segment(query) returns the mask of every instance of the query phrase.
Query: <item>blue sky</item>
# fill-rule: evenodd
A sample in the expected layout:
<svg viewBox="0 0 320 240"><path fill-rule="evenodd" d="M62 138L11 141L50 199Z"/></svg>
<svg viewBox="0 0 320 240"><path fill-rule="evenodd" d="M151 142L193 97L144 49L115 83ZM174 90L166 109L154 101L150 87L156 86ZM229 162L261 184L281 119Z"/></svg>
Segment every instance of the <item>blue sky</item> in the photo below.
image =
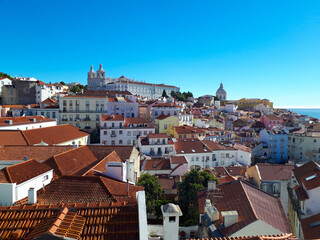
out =
<svg viewBox="0 0 320 240"><path fill-rule="evenodd" d="M320 107L320 1L270 0L205 0L195 1L181 0L141 1L137 0L97 1L42 1L33 1L0 0L1 17L0 48L0 71L15 75L38 78L45 82L54 82L61 81L86 83L87 72L92 64L96 70L102 62L107 76L114 77L124 76L153 83L164 83L180 86L181 91L191 91L196 96L207 94L214 94L222 80L229 99L252 98L267 98L274 102L276 107Z"/></svg>

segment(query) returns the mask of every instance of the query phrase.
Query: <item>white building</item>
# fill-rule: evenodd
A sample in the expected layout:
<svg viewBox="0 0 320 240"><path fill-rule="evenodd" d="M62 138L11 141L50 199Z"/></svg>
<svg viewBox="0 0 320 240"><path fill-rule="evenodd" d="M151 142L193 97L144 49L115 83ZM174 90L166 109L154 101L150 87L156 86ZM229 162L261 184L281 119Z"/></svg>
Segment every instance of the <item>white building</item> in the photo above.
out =
<svg viewBox="0 0 320 240"><path fill-rule="evenodd" d="M193 126L193 122L194 118L193 114L184 113L180 113L179 116L179 125L184 125Z"/></svg>
<svg viewBox="0 0 320 240"><path fill-rule="evenodd" d="M50 167L35 160L29 160L24 162L13 165L0 170L0 174L3 176L0 181L0 206L9 206L22 199L28 196L28 203L33 204L37 202L36 197L36 193L37 191L50 183L53 177L53 171Z"/></svg>
<svg viewBox="0 0 320 240"><path fill-rule="evenodd" d="M88 90L99 90L122 91L129 91L134 95L146 97L148 99L156 99L162 96L164 90L169 97L172 91L177 92L180 90L178 87L162 84L153 84L147 83L140 81L134 81L136 80L125 78L123 75L119 78L107 78L105 72L102 67L101 63L98 72L93 71L93 65L88 73Z"/></svg>
<svg viewBox="0 0 320 240"><path fill-rule="evenodd" d="M40 103L40 104L35 106L31 108L30 104L28 107L30 107L30 112L28 113L32 116L35 116L40 115L53 119L57 121L57 124L60 124L59 111L59 106L58 102L51 98L48 98Z"/></svg>
<svg viewBox="0 0 320 240"><path fill-rule="evenodd" d="M56 94L61 92L65 92L65 89L63 85L61 84L46 84L43 82L39 80L36 85L35 87L36 93L36 103L39 103L47 99L52 97Z"/></svg>
<svg viewBox="0 0 320 240"><path fill-rule="evenodd" d="M12 81L8 78L2 77L0 77L0 96L2 96L2 87L5 85L12 85Z"/></svg>
<svg viewBox="0 0 320 240"><path fill-rule="evenodd" d="M47 117L41 116L30 116L26 117L4 117L0 118L0 130L24 130L42 128L54 126L56 126L56 120L51 119Z"/></svg>
<svg viewBox="0 0 320 240"><path fill-rule="evenodd" d="M123 115L102 115L100 123L100 143L104 145L137 145L137 137L145 137L151 133L155 133L155 128L150 126L152 125L149 122L142 118L124 118Z"/></svg>
<svg viewBox="0 0 320 240"><path fill-rule="evenodd" d="M154 157L159 157L163 156L168 155L170 156L175 154L174 145L173 140L166 135L168 134L163 133L159 133L157 134L150 134L149 133L147 137L140 137L138 140L138 147L140 151L144 154Z"/></svg>
<svg viewBox="0 0 320 240"><path fill-rule="evenodd" d="M178 116L180 111L181 111L181 106L177 105L174 103L158 103L154 105L153 104L151 111L151 115L153 119L154 119L161 115Z"/></svg>
<svg viewBox="0 0 320 240"><path fill-rule="evenodd" d="M224 146L218 143L212 141L195 139L180 139L174 143L176 152L175 156L184 156L188 162L191 169L196 167L200 167L200 169L221 166L228 166L237 164L246 165L251 165L251 151L242 145L238 146L236 144L232 147Z"/></svg>

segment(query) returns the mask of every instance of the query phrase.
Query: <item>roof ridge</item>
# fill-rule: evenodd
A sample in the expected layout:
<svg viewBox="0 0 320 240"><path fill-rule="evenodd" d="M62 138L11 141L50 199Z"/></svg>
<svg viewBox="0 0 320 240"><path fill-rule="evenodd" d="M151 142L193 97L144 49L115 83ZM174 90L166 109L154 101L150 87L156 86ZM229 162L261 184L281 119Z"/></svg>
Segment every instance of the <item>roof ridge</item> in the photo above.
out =
<svg viewBox="0 0 320 240"><path fill-rule="evenodd" d="M67 153L68 153L74 150L87 146L88 145L81 145L83 146L78 146L80 147L70 149L64 152L59 153L53 156L54 157ZM54 146L56 145L51 145ZM90 148L89 150L91 151Z"/></svg>
<svg viewBox="0 0 320 240"><path fill-rule="evenodd" d="M250 205L251 208L256 219L257 221L259 219L256 212L255 211L255 210L252 204L248 195L243 186L244 183L240 180L239 181L241 186Z"/></svg>
<svg viewBox="0 0 320 240"><path fill-rule="evenodd" d="M104 179L106 179L100 176L97 178L101 181L99 182L104 186L102 187L106 187L105 188L109 193L112 198L117 202L119 202L116 198L111 192L111 191L103 180Z"/></svg>
<svg viewBox="0 0 320 240"><path fill-rule="evenodd" d="M21 134L29 146L30 145L31 145L27 138L27 136L25 136L24 131L20 130L19 130Z"/></svg>

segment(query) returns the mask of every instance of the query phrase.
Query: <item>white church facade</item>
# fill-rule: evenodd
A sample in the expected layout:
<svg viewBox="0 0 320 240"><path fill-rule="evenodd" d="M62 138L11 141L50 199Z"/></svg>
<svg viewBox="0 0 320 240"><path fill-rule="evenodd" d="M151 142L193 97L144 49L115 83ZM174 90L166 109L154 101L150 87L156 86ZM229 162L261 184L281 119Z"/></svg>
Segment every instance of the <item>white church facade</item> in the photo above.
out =
<svg viewBox="0 0 320 240"><path fill-rule="evenodd" d="M227 93L225 89L223 88L223 84L221 83L219 88L216 92L216 97L218 97L220 101L226 101L227 99Z"/></svg>
<svg viewBox="0 0 320 240"><path fill-rule="evenodd" d="M128 91L134 95L145 97L148 99L156 99L162 96L164 89L166 93L169 97L172 91L176 92L180 91L180 88L173 86L162 84L154 84L148 83L141 81L136 81L132 79L129 79L123 76L119 78L107 78L105 72L102 67L101 63L98 71L94 72L93 65L88 73L88 90L98 90L121 91Z"/></svg>

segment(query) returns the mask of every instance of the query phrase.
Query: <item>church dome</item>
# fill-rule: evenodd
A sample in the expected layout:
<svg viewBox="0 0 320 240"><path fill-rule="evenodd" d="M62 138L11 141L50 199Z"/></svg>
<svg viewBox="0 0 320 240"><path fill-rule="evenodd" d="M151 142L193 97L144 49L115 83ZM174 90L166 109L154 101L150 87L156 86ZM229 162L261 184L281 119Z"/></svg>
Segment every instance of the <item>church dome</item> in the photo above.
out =
<svg viewBox="0 0 320 240"><path fill-rule="evenodd" d="M225 95L226 93L225 88L224 90L223 85L221 82L220 87L216 92L216 95Z"/></svg>

